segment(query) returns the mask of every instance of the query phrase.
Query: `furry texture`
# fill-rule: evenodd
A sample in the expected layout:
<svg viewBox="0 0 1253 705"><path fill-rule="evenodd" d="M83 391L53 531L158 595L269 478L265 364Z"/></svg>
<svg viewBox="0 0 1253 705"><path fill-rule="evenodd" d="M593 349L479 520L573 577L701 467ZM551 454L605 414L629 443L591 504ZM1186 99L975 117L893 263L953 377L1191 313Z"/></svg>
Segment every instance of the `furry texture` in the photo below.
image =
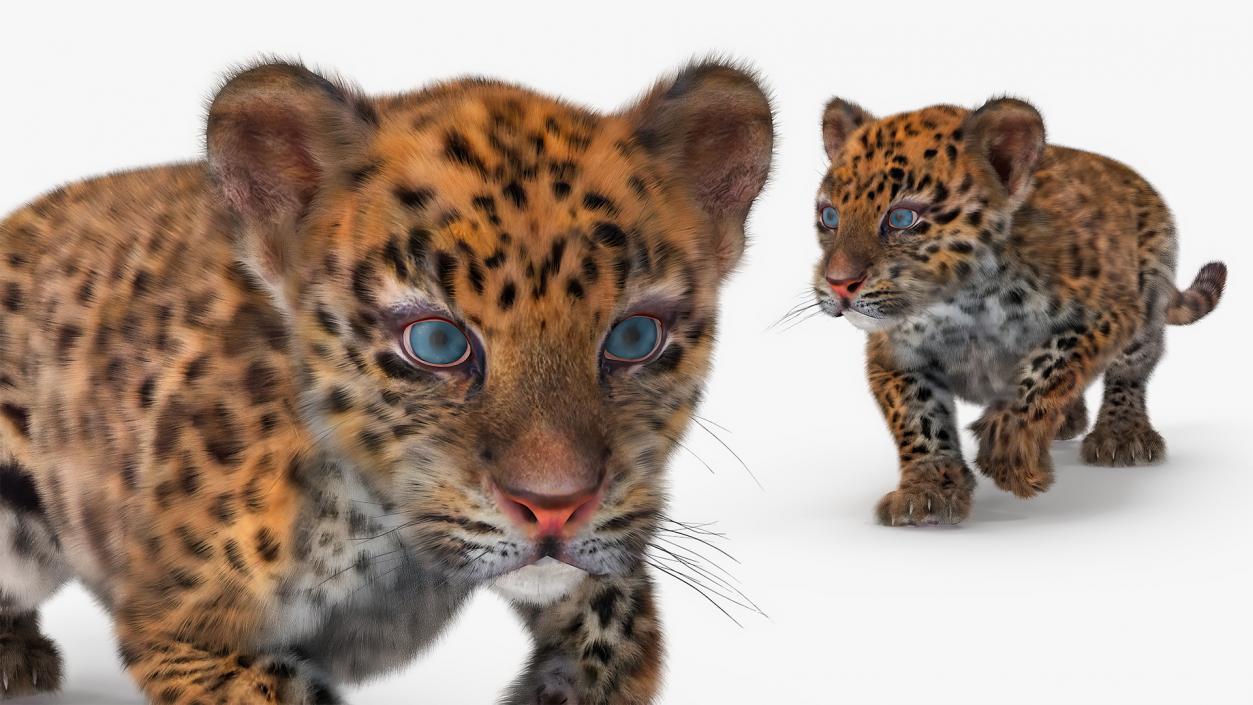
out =
<svg viewBox="0 0 1253 705"><path fill-rule="evenodd" d="M980 442L975 464L1001 488L1025 498L1047 490L1053 481L1049 442L1082 434L1088 423L1081 392L1103 372L1106 392L1096 423L1083 441L1082 458L1095 465L1137 465L1162 459L1166 446L1147 419L1144 385L1162 353L1163 326L1197 321L1217 305L1227 271L1221 263L1206 264L1191 289L1175 289L1176 238L1172 217L1158 194L1130 168L1098 155L1046 144L1042 117L1029 103L1011 99L994 99L976 111L941 105L878 120L854 104L836 98L826 109L823 134L831 165L818 192L818 233L823 252L813 284L820 308L868 331L867 362L870 385L898 445L902 482L878 504L877 519L886 524L957 523L970 513L974 479L960 452L953 402L958 397L987 405L973 428ZM900 207L918 216L909 227L894 228L887 215ZM821 212L828 207L838 211L838 225L825 227Z"/></svg>
<svg viewBox="0 0 1253 705"><path fill-rule="evenodd" d="M174 705L338 703L333 684L398 667L427 646L472 590L544 557L556 557L588 574L545 595L551 605L523 608L537 651L509 702L642 703L651 701L660 671L661 633L642 560L665 506L664 467L699 401L710 361L720 283L743 249L743 223L771 162L772 112L754 78L716 61L691 65L618 114L596 114L518 87L470 79L376 100L295 64L278 62L242 70L226 83L209 109L207 162L140 170L66 186L0 222L0 664L25 691L56 687L55 650L37 663L19 655L39 638L33 608L67 578L78 578L114 613L124 662L152 702ZM500 488L563 486L592 479L599 504L565 534L539 538L526 519L503 511ZM446 371L418 364L401 342L406 323L433 316L452 321L472 340L471 363ZM623 318L642 311L665 323L661 347L646 364L608 364L600 351L607 331Z"/></svg>

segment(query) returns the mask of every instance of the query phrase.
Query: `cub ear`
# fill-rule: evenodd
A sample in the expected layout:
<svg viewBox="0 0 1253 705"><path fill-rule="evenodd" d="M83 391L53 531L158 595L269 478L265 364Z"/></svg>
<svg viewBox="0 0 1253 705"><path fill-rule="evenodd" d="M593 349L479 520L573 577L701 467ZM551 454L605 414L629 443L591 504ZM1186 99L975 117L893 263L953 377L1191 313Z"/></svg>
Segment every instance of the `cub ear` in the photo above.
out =
<svg viewBox="0 0 1253 705"><path fill-rule="evenodd" d="M964 128L967 151L979 157L999 183L1004 187L1011 198L1020 195L1028 184L1045 147L1045 128L1040 114L1030 103L1010 98L990 100L968 117Z"/></svg>
<svg viewBox="0 0 1253 705"><path fill-rule="evenodd" d="M750 73L725 63L710 61L688 65L671 80L663 80L625 115L634 123L636 138L642 148L663 163L681 181L708 216L712 227L719 276L726 276L738 262L746 245L744 227L750 208L764 186L770 170L774 142L773 111L764 89Z"/></svg>
<svg viewBox="0 0 1253 705"><path fill-rule="evenodd" d="M877 120L874 116L855 103L836 97L827 102L823 116L823 131L824 148L830 160L834 161L853 132L863 125Z"/></svg>
<svg viewBox="0 0 1253 705"><path fill-rule="evenodd" d="M295 231L299 219L319 191L363 161L367 142L377 119L370 105L352 89L333 82L299 65L279 62L260 65L241 71L229 79L211 102L207 125L207 155L210 174L226 205L241 217L244 226L242 258L269 284L275 285L284 273L284 264L293 256Z"/></svg>

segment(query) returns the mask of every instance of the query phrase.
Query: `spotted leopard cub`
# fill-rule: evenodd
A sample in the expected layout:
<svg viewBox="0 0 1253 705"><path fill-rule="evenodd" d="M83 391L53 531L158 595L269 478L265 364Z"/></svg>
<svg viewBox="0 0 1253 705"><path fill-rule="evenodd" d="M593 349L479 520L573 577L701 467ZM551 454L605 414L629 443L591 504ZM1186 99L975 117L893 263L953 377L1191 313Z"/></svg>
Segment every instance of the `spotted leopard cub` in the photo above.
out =
<svg viewBox="0 0 1253 705"><path fill-rule="evenodd" d="M720 284L741 257L746 216L768 173L773 137L771 108L754 78L719 62L691 65L621 112L598 114L512 85L467 79L397 96L370 98L295 64L275 63L244 70L226 83L208 111L207 161L123 173L58 189L0 223L0 673L5 697L57 688L62 672L56 649L39 631L36 607L68 579L79 579L114 616L123 661L152 704L323 705L340 702L335 687L398 668L430 644L474 589L490 584L514 600L534 638L535 654L505 702L624 705L652 702L661 670L661 626L643 556L663 516L665 466L699 401L710 362Z"/></svg>
<svg viewBox="0 0 1253 705"><path fill-rule="evenodd" d="M878 120L851 102L834 99L825 110L822 135L831 164L817 195L817 227L823 254L813 283L821 309L869 332L867 349L869 382L898 445L901 483L878 504L877 519L888 525L958 523L969 514L975 481L961 454L954 414L955 397L987 405L973 429L979 442L975 465L1001 488L1025 499L1048 489L1053 481L1049 442L1082 434L1089 425L1082 392L1103 372L1105 396L1095 424L1082 443L1082 458L1089 464L1123 466L1156 462L1166 447L1145 413L1145 385L1163 350L1163 326L1190 324L1212 311L1221 296L1227 270L1222 263L1207 264L1187 291L1175 289L1176 237L1170 213L1158 194L1132 170L1103 156L1046 144L1042 116L1029 104L1013 99L992 100L974 112L942 105Z"/></svg>

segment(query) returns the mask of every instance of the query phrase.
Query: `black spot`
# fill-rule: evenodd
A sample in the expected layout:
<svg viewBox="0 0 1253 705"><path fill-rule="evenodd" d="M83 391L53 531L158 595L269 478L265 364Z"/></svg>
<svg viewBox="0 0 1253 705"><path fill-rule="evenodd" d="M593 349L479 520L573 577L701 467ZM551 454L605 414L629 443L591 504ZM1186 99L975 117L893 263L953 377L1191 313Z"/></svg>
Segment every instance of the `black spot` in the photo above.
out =
<svg viewBox="0 0 1253 705"><path fill-rule="evenodd" d="M483 264L490 270L496 269L503 265L507 257L506 252L502 249L497 249L488 257L484 260Z"/></svg>
<svg viewBox="0 0 1253 705"><path fill-rule="evenodd" d="M603 212L612 215L616 215L618 211L616 204L610 199L601 194L593 192L589 192L584 195L583 202L584 207L589 210Z"/></svg>
<svg viewBox="0 0 1253 705"><path fill-rule="evenodd" d="M394 271L398 279L402 280L407 280L409 276L409 267L403 255L397 238L392 237L384 246L382 252L382 257Z"/></svg>
<svg viewBox="0 0 1253 705"><path fill-rule="evenodd" d="M154 376L148 376L141 384L138 390L138 395L140 406L145 409L150 408L154 400L155 380Z"/></svg>
<svg viewBox="0 0 1253 705"><path fill-rule="evenodd" d="M363 302L372 303L374 299L374 285L375 269L373 263L367 260L363 260L354 267L351 282L352 292Z"/></svg>
<svg viewBox="0 0 1253 705"><path fill-rule="evenodd" d="M29 427L29 414L27 408L9 403L0 404L0 414L9 420L23 437L29 437L30 432Z"/></svg>
<svg viewBox="0 0 1253 705"><path fill-rule="evenodd" d="M383 373L390 378L411 382L425 382L431 380L431 376L427 373L408 363L392 351L381 351L375 355L375 362Z"/></svg>
<svg viewBox="0 0 1253 705"><path fill-rule="evenodd" d="M593 230L593 238L597 241L613 248L620 248L625 246L627 242L626 234L617 225L606 222L601 222L596 225Z"/></svg>
<svg viewBox="0 0 1253 705"><path fill-rule="evenodd" d="M477 259L470 259L467 269L467 277L470 282L472 289L478 294L482 294L484 289L484 273L482 268Z"/></svg>
<svg viewBox="0 0 1253 705"><path fill-rule="evenodd" d="M21 512L42 513L42 504L32 478L17 463L0 463L0 502Z"/></svg>
<svg viewBox="0 0 1253 705"><path fill-rule="evenodd" d="M510 280L505 283L501 290L499 298L499 306L504 311L511 309L515 302L517 292L515 283Z"/></svg>
<svg viewBox="0 0 1253 705"><path fill-rule="evenodd" d="M567 294L574 300L582 300L585 295L584 289L580 281L576 279L570 279L567 283L566 290Z"/></svg>
<svg viewBox="0 0 1253 705"><path fill-rule="evenodd" d="M334 316L330 311L319 305L315 311L316 318L321 329L329 335L333 337L338 337L339 333L339 329L337 321Z"/></svg>
<svg viewBox="0 0 1253 705"><path fill-rule="evenodd" d="M410 230L407 243L408 252L413 261L420 266L425 260L431 234L428 230L415 227Z"/></svg>
<svg viewBox="0 0 1253 705"><path fill-rule="evenodd" d="M219 523L228 525L234 522L237 514L234 504L234 498L228 493L222 493L216 497L209 507L209 515Z"/></svg>
<svg viewBox="0 0 1253 705"><path fill-rule="evenodd" d="M415 188L397 187L394 192L395 197L405 206L409 208L421 209L430 203L434 196L433 192L429 189L423 188Z"/></svg>
<svg viewBox="0 0 1253 705"><path fill-rule="evenodd" d="M351 184L352 188L357 189L361 188L368 184L381 169L381 165L377 163L370 163L349 172L348 177Z"/></svg>
<svg viewBox="0 0 1253 705"><path fill-rule="evenodd" d="M149 272L145 270L139 270L135 276L133 282L133 291L134 295L139 296L143 295L149 290L151 282L151 276Z"/></svg>
<svg viewBox="0 0 1253 705"><path fill-rule="evenodd" d="M191 496L197 493L201 485L201 479L199 471L193 464L185 461L180 469L179 482L185 494Z"/></svg>
<svg viewBox="0 0 1253 705"><path fill-rule="evenodd" d="M263 527L257 533L255 539L255 545L257 553L262 560L268 563L272 563L277 560L281 547L273 533L269 528Z"/></svg>
<svg viewBox="0 0 1253 705"><path fill-rule="evenodd" d="M3 300L3 304L8 311L13 312L17 312L21 310L23 305L23 294L21 288L15 283L10 282L7 286Z"/></svg>
<svg viewBox="0 0 1253 705"><path fill-rule="evenodd" d="M437 254L436 261L436 268L438 279L446 294L450 298L455 297L455 275L458 263L456 257L442 251Z"/></svg>
<svg viewBox="0 0 1253 705"><path fill-rule="evenodd" d="M600 594L590 603L590 607L598 616L600 624L602 630L607 629L613 617L614 606L621 596L621 592L615 588L610 587Z"/></svg>
<svg viewBox="0 0 1253 705"><path fill-rule="evenodd" d="M568 197L572 190L570 184L565 181L554 181L552 184L552 191L555 198L559 201L563 200Z"/></svg>
<svg viewBox="0 0 1253 705"><path fill-rule="evenodd" d="M334 387L327 395L325 401L325 409L331 413L343 413L351 410L353 406L350 394L344 387Z"/></svg>
<svg viewBox="0 0 1253 705"><path fill-rule="evenodd" d="M191 361L185 369L184 374L185 381L192 382L204 375L207 370L209 363L209 357L206 355L201 355Z"/></svg>
<svg viewBox="0 0 1253 705"><path fill-rule="evenodd" d="M253 403L260 405L274 400L278 395L278 373L272 366L261 360L255 360L246 368L244 380L245 386Z"/></svg>
<svg viewBox="0 0 1253 705"><path fill-rule="evenodd" d="M451 161L474 169L484 176L488 172L484 163L461 133L453 131L447 135L445 147L445 156Z"/></svg>
<svg viewBox="0 0 1253 705"><path fill-rule="evenodd" d="M503 193L516 207L520 209L525 207L527 203L527 198L525 190L517 181L512 181L503 188Z"/></svg>
<svg viewBox="0 0 1253 705"><path fill-rule="evenodd" d="M250 571L242 555L237 542L233 539L228 539L224 546L224 550L229 566L242 575L249 575Z"/></svg>

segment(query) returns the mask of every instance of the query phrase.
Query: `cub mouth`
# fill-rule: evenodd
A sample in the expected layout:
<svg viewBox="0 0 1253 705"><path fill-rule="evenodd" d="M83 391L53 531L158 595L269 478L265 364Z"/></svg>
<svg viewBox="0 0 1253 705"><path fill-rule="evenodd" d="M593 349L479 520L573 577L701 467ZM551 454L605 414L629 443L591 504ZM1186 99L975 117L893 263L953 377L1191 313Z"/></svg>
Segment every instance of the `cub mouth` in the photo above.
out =
<svg viewBox="0 0 1253 705"><path fill-rule="evenodd" d="M546 555L537 561L502 575L492 582L492 589L510 601L517 603L538 606L548 605L564 597L574 590L583 579L589 575L586 571L550 556Z"/></svg>

